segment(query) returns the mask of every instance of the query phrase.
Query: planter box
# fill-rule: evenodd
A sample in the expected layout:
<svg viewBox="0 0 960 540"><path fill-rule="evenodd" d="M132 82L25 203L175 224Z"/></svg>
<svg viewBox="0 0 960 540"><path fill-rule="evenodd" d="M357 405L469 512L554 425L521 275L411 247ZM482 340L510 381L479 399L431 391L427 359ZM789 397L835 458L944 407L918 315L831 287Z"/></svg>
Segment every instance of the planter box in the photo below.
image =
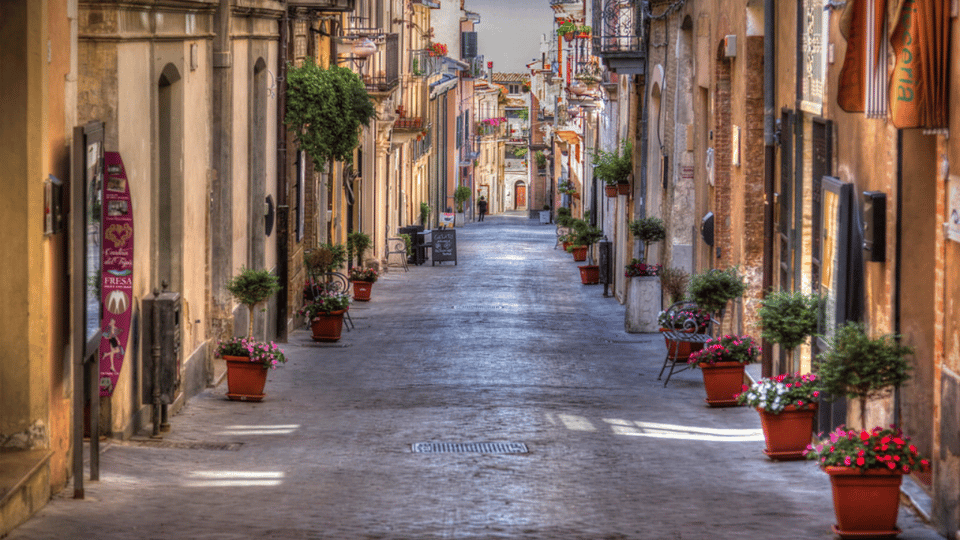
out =
<svg viewBox="0 0 960 540"><path fill-rule="evenodd" d="M662 300L660 280L659 276L631 277L626 305L625 320L625 330L630 333L639 333L658 332L660 328L658 317Z"/></svg>
<svg viewBox="0 0 960 540"><path fill-rule="evenodd" d="M464 227L465 217L464 213L460 212L455 214L454 225L456 227Z"/></svg>
<svg viewBox="0 0 960 540"><path fill-rule="evenodd" d="M539 222L542 224L549 224L550 222L550 213L552 213L548 210L543 210L539 212Z"/></svg>

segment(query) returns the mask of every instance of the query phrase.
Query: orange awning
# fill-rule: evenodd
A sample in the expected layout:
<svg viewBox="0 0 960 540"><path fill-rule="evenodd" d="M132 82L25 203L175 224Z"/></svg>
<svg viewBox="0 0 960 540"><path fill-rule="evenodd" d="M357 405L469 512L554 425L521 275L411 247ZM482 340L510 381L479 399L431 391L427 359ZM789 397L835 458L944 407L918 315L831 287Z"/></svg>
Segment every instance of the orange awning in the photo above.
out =
<svg viewBox="0 0 960 540"><path fill-rule="evenodd" d="M948 69L950 5L948 0L896 0L890 12L891 44L895 54L895 66L890 79L890 116L896 128L946 128L948 124L948 93L947 81Z"/></svg>

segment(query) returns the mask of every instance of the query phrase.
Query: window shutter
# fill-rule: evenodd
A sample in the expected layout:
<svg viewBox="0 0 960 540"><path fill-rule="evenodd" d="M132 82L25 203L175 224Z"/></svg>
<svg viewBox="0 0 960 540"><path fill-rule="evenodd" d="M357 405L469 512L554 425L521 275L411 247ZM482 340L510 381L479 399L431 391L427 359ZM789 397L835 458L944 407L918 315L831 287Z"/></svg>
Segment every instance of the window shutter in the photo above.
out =
<svg viewBox="0 0 960 540"><path fill-rule="evenodd" d="M476 58L478 53L478 49L477 32L461 32L461 59L472 58Z"/></svg>

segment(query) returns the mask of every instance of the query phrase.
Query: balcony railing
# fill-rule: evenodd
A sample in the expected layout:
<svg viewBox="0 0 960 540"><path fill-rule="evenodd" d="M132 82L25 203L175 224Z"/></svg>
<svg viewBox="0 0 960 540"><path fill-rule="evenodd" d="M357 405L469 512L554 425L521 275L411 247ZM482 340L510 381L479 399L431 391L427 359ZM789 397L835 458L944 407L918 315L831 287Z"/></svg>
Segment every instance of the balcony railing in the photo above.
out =
<svg viewBox="0 0 960 540"><path fill-rule="evenodd" d="M483 77L486 72L486 64L483 56L479 56L477 57L463 60L470 66L468 70L465 74L466 77L471 78L476 78Z"/></svg>
<svg viewBox="0 0 960 540"><path fill-rule="evenodd" d="M615 70L619 68L623 71L642 73L642 61L646 56L642 19L639 0L592 0L594 26L592 30L593 35L592 42L593 54L604 59L610 68Z"/></svg>
<svg viewBox="0 0 960 540"><path fill-rule="evenodd" d="M424 50L410 50L410 68L411 74L415 77L428 77L438 72L440 68L440 61L438 57L430 56L430 51Z"/></svg>
<svg viewBox="0 0 960 540"><path fill-rule="evenodd" d="M398 117L394 124L394 129L404 131L419 131L423 130L424 123L422 117Z"/></svg>
<svg viewBox="0 0 960 540"><path fill-rule="evenodd" d="M395 33L385 35L376 53L368 59L363 69L363 79L368 91L382 93L389 92L398 85L400 68L399 63L399 35Z"/></svg>

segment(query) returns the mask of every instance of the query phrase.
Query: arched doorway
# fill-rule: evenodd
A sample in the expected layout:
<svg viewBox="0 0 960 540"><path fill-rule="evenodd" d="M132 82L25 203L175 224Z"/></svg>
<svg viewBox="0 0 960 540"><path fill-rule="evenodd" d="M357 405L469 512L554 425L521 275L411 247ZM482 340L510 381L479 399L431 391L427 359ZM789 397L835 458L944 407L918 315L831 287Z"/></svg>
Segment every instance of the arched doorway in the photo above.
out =
<svg viewBox="0 0 960 540"><path fill-rule="evenodd" d="M527 210L527 188L525 182L519 181L515 184L514 191L515 196L514 199L515 203L514 208L516 210Z"/></svg>

